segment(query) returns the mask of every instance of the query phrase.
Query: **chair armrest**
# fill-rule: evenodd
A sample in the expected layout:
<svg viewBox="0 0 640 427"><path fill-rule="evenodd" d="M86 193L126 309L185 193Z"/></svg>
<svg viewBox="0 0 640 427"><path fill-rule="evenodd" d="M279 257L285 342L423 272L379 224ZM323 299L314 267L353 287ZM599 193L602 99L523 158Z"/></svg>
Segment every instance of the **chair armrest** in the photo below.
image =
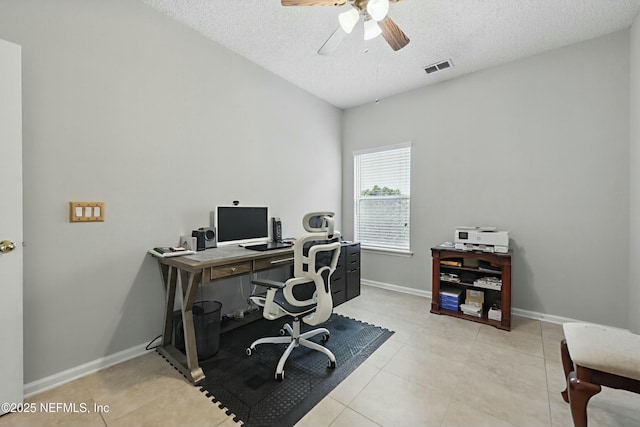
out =
<svg viewBox="0 0 640 427"><path fill-rule="evenodd" d="M269 288L275 288L282 289L285 287L285 283L264 279L253 279L252 283L257 285Z"/></svg>

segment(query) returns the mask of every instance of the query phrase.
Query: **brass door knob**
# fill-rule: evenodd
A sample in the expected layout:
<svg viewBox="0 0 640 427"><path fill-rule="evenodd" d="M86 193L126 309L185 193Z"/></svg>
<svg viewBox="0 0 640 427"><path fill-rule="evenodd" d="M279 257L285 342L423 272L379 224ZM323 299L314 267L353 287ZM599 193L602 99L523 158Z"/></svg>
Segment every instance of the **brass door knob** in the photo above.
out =
<svg viewBox="0 0 640 427"><path fill-rule="evenodd" d="M4 253L8 253L15 249L15 245L12 241L6 240L4 240L0 242L0 252Z"/></svg>

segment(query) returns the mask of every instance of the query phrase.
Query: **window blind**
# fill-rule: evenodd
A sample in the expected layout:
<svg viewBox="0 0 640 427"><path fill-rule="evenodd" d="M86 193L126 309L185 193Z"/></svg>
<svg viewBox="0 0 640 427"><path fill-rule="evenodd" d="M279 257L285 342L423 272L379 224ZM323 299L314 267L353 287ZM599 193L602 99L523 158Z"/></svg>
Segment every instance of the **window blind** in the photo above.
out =
<svg viewBox="0 0 640 427"><path fill-rule="evenodd" d="M386 147L373 150L354 152L354 223L355 238L364 247L405 251L410 251L410 171L411 147L410 143Z"/></svg>

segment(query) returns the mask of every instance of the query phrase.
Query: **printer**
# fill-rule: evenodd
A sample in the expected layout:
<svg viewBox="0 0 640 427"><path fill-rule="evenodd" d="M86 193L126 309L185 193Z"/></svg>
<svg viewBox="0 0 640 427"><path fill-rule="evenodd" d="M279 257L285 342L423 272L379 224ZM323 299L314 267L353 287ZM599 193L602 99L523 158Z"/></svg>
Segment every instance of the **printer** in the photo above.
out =
<svg viewBox="0 0 640 427"><path fill-rule="evenodd" d="M460 226L455 229L454 245L455 249L470 251L477 251L501 253L507 253L509 249L509 236L507 231L500 231L493 227L469 226Z"/></svg>

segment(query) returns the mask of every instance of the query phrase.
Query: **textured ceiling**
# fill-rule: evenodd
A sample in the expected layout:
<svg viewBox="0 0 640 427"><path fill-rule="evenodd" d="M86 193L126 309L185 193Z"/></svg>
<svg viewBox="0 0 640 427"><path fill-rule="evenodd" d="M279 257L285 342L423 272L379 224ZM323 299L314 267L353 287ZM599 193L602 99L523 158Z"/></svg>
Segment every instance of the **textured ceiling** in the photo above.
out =
<svg viewBox="0 0 640 427"><path fill-rule="evenodd" d="M632 24L640 8L640 0L410 0L391 4L389 15L412 41L404 48L394 53L381 36L367 42L363 40L362 19L331 56L318 56L317 51L337 27L337 15L350 6L316 6L282 7L279 0L141 0L146 3L307 91L340 108L348 108L496 65L627 28ZM423 70L425 66L449 59L455 67L427 75Z"/></svg>

